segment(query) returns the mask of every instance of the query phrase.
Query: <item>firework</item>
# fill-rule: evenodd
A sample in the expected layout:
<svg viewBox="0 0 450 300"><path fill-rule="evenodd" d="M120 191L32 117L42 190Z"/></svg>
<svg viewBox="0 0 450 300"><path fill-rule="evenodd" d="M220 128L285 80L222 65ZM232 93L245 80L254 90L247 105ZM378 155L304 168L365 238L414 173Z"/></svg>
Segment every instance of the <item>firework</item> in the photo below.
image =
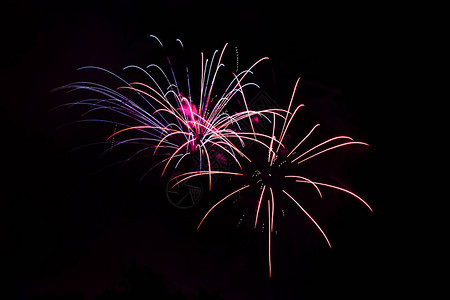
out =
<svg viewBox="0 0 450 300"><path fill-rule="evenodd" d="M183 92L178 83L170 58L166 56L169 73L157 64L151 64L145 69L135 65L128 66L123 69L137 69L147 77L149 82L129 82L105 69L91 66L80 69L95 69L108 73L122 83L114 89L92 82L77 82L61 87L70 90L87 90L100 94L100 98L91 98L71 104L90 106L88 113L100 110L106 110L117 113L128 121L90 119L92 121L113 123L122 127L109 136L108 141L132 131L140 134L117 142L113 146L132 143L144 145L132 157L144 152L150 151L152 155L161 155L165 157L156 164L163 164L162 177L170 165L176 168L188 156L198 155L199 163L198 174L207 174L209 178L209 189L211 189L211 179L213 174L218 174L222 171L213 170L211 162L213 153L224 155L241 166L239 159L251 160L240 150L245 146L245 141L255 141L267 147L267 144L260 140L272 138L254 131L252 120L254 116L268 117L264 114L280 115L278 110L255 111L249 110L245 99L244 88L248 86L258 86L253 82L244 83L245 78L257 64L269 58L265 57L258 60L249 68L234 75L225 90L212 92L218 79L219 71L224 65L222 62L227 43L220 52L216 50L209 61L201 52L201 65L199 95L195 98L191 92L189 66L185 65L185 72L182 76L187 84L187 90ZM240 111L233 114L228 113L226 109L231 100L239 96L242 98L245 107ZM251 131L242 131L239 122L250 122ZM162 48L165 48L159 39L152 35ZM181 41L177 41L184 52L184 47ZM218 93L221 97L214 97Z"/></svg>
<svg viewBox="0 0 450 300"><path fill-rule="evenodd" d="M268 258L269 278L272 274L272 263L271 254L272 234L274 230L274 217L276 206L276 197L285 197L297 205L302 213L307 216L321 234L331 249L331 244L326 234L315 219L305 209L286 188L289 186L288 181L296 183L311 185L317 192L319 197L322 198L321 188L325 187L346 193L359 201L371 211L373 210L362 198L349 190L330 184L313 180L304 176L297 175L295 166L302 164L320 155L337 148L353 145L369 146L367 143L356 141L347 136L337 136L326 140L298 154L296 149L301 149L303 144L319 125L317 123L300 142L293 147L291 151L287 151L287 147L283 144L287 133L291 123L297 113L304 105L300 104L291 112L292 103L300 80L300 77L295 84L289 104L288 109L284 111L284 117L281 118L282 122L281 131L278 135L276 117L273 113L272 130L272 135L266 146L268 153L265 165L255 170L252 176L253 182L246 184L230 193L213 205L200 222L198 228L202 225L206 218L219 204L233 196L247 189L252 185L257 188L260 192L258 196L255 213L254 228L256 228L260 217L260 211L264 201L267 200L268 245ZM228 172L228 175L238 176L242 176L242 173L234 173ZM186 178L194 174L186 174ZM197 173L199 176L204 174Z"/></svg>
<svg viewBox="0 0 450 300"><path fill-rule="evenodd" d="M84 90L99 95L70 104L88 106L87 114L99 111L113 112L117 118L99 119L88 119L83 121L104 122L114 124L114 132L105 140L114 142L108 150L123 144L137 144L141 146L127 160L143 153L163 157L143 175L158 165L162 165L161 177L171 168L176 169L187 157L198 158L198 166L171 178L172 188L191 178L199 176L207 176L210 190L213 175L239 176L250 180L215 203L207 212L198 225L198 230L211 212L224 201L253 188L259 191L255 197L255 211L254 228L256 228L267 200L268 246L269 278L272 274L272 235L275 225L275 211L280 206L276 203L281 196L294 203L300 210L314 225L321 234L330 248L331 244L325 232L314 218L294 196L287 183L311 185L322 199L321 188L329 188L352 196L372 211L371 207L359 196L345 188L311 179L299 174L295 167L332 150L353 145L368 146L367 143L356 141L347 136L336 136L325 140L310 148L300 151L319 125L317 124L289 151L285 138L296 113L305 105L301 104L292 109L293 102L300 79L295 84L287 109L249 110L243 88L250 86L258 86L254 83L245 81L256 65L269 58L263 56L247 69L232 74L232 78L227 84L221 83L226 88L217 88L220 70L224 67L223 57L228 44L225 44L221 51L216 50L210 59L205 59L204 54L200 55L199 87L192 92L191 87L190 71L187 63L178 81L170 57L166 55L167 67L151 64L144 68L134 65L123 68L140 72L146 77L146 82L136 81L130 82L108 70L94 66L79 68L102 71L113 77L119 84L113 88L94 82L82 81L62 86L70 92ZM253 165L252 157L243 153L248 141L258 144L267 150L263 166L258 166L251 176L243 176L248 170L243 169L241 160ZM212 159L220 156L224 160L234 162L241 170L234 172L213 168ZM256 132L253 124L254 120L264 118L271 126L271 134ZM240 110L234 113L227 112L227 108L232 100L238 98L243 101ZM163 48L162 42L156 36L151 36ZM187 89L183 90L179 83L184 82ZM177 41L184 52L184 47L181 41ZM249 125L245 131L243 124Z"/></svg>

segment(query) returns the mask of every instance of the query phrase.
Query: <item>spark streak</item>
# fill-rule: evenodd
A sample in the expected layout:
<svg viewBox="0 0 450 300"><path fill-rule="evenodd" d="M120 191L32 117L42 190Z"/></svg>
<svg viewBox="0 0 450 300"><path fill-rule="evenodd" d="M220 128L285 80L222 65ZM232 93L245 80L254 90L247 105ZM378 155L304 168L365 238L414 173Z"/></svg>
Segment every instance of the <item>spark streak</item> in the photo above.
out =
<svg viewBox="0 0 450 300"><path fill-rule="evenodd" d="M284 190L281 191L284 193L298 206L308 217L316 226L322 234L326 240L326 241L331 249L331 245L326 235L319 225L317 223L308 213L293 197Z"/></svg>
<svg viewBox="0 0 450 300"><path fill-rule="evenodd" d="M237 193L249 187L249 185L246 185L234 191L223 198L219 201L212 207L211 208L205 215L199 224L197 228L197 230L199 229L205 219L212 210L218 205L222 202L236 193Z"/></svg>
<svg viewBox="0 0 450 300"><path fill-rule="evenodd" d="M271 236L272 230L269 229L268 232L268 252L269 270L269 277L271 277L272 273L271 253ZM270 217L271 215L271 208L270 201L268 201L268 220L269 228L272 228L273 224ZM273 215L273 211L272 209L272 213ZM273 204L273 201L272 202Z"/></svg>

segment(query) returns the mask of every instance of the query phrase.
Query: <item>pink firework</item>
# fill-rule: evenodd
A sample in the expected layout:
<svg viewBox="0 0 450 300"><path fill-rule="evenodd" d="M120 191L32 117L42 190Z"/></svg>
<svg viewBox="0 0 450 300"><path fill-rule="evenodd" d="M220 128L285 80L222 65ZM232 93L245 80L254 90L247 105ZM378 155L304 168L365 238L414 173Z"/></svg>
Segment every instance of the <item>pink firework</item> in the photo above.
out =
<svg viewBox="0 0 450 300"><path fill-rule="evenodd" d="M301 104L291 111L293 100L300 78L299 78L296 83L287 109L282 117L281 131L278 135L276 126L281 123L276 121L277 115L273 114L272 129L272 134L270 139L266 145L267 151L266 166L260 169L256 170L252 176L254 183L246 184L236 189L220 200L210 208L198 225L198 230L204 222L206 218L217 206L226 200L251 187L252 185L258 188L260 192L256 198L256 204L254 224L255 229L260 219L261 211L267 200L268 245L268 258L269 278L272 274L272 261L271 254L272 235L275 226L274 217L277 207L276 202L277 197L284 197L295 204L299 209L314 225L322 236L329 247L331 248L331 244L325 232L314 218L287 189L288 181L296 183L310 185L315 189L319 197L322 198L322 188L327 188L342 192L356 199L371 211L373 210L361 197L349 190L335 185L317 181L295 173L295 166L305 163L320 155L341 147L354 146L368 146L368 144L363 142L355 141L350 137L346 136L337 136L328 139L308 149L302 150L299 155L296 151L302 148L305 142L320 124L316 124L289 152L283 143L291 123L296 114L305 105ZM237 176L242 176L242 173L237 173L227 172L227 174ZM193 175L187 173L181 181Z"/></svg>
<svg viewBox="0 0 450 300"><path fill-rule="evenodd" d="M186 156L198 153L200 168L196 174L209 174L209 188L211 189L211 175L223 172L219 170L212 170L211 163L211 150L216 149L228 156L240 166L239 158L250 160L241 150L244 146L247 139L266 145L255 137L270 139L270 137L263 134L257 133L253 130L252 119L256 116L263 117L264 113L279 114L276 110L254 111L248 110L243 88L248 85L256 85L252 83L242 83L244 79L258 63L268 58L262 58L254 63L250 68L235 75L220 97L216 99L212 97L212 92L219 70L223 65L221 60L228 44L225 44L216 63L215 58L219 52L215 50L211 61L205 60L202 52L201 59L200 93L197 104L192 100L190 89L186 98L179 88L172 68L173 83L168 79L167 92L163 93L163 89L154 81L154 86L134 81L127 86L119 87L123 89L130 89L158 104L159 108L154 112L163 115L165 119L170 120L165 126L143 125L127 127L115 133L110 137L132 129L156 129L162 133L153 153L155 155L160 149L164 149L167 157L160 163L164 163L163 175L170 164L174 161L175 168ZM237 95L241 96L246 108L242 111L231 115L225 111L228 103ZM245 120L249 121L253 131L247 132L237 130L240 122ZM186 77L189 85L189 72L186 66ZM202 170L202 161L206 161L206 170ZM156 67L163 73L165 79L169 78L160 67ZM167 58L170 66L170 59Z"/></svg>
<svg viewBox="0 0 450 300"><path fill-rule="evenodd" d="M74 103L91 106L90 112L103 109L115 112L128 119L129 123L118 123L111 120L93 120L118 124L123 127L110 135L108 140L118 137L131 130L139 133L139 136L117 142L114 146L129 143L137 143L141 142L146 145L132 156L150 150L152 155L164 155L163 159L156 164L164 166L161 175L162 177L170 165L176 168L186 157L196 155L200 160L198 174L209 174L209 186L211 190L211 176L223 172L211 169L212 151L219 154L220 159L225 160L229 158L240 166L240 158L251 161L242 151L246 141L254 141L268 147L261 139L270 140L270 136L254 132L253 121L263 117L268 118L264 114L280 115L278 110L253 111L248 109L244 91L247 86L258 86L254 83L244 83L244 79L251 73L253 68L268 57L261 58L248 68L233 76L227 87L221 91L214 89L219 77L220 70L224 65L222 61L227 44L220 51L216 50L209 61L201 52L201 65L199 95L195 97L191 94L191 89L189 69L186 64L184 77L187 83L187 91L182 91L178 83L170 58L166 56L169 72L165 72L163 68L155 64L148 65L146 69L133 65L124 69L138 69L148 78L148 82L129 82L107 70L96 67L87 67L101 70L110 74L124 83L115 90L93 82L77 82L63 87L71 91L83 89L93 91L103 96L99 99L88 99ZM240 112L229 114L226 110L228 103L239 96L245 105ZM239 122L250 122L252 131L241 131ZM136 99L131 99L122 92L129 91ZM161 42L156 36L151 36L162 46ZM155 73L160 75L161 81L156 79ZM177 40L183 50L184 46L181 41Z"/></svg>

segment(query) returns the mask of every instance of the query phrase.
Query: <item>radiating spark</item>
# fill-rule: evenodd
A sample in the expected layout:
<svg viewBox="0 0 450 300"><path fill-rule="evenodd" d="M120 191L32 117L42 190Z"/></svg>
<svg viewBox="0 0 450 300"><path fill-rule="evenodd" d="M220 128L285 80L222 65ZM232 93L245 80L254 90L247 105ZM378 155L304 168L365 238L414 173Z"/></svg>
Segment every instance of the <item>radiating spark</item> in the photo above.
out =
<svg viewBox="0 0 450 300"><path fill-rule="evenodd" d="M272 206L271 211L270 231L273 232L274 215L274 208L275 210L274 204L275 200L274 202L274 197L273 192L271 187L269 187L269 189L271 196L271 202Z"/></svg>
<svg viewBox="0 0 450 300"><path fill-rule="evenodd" d="M260 197L257 208L255 221L254 228L256 228L257 224L258 218L260 207L263 197L266 186L267 185L263 185L263 186Z"/></svg>
<svg viewBox="0 0 450 300"><path fill-rule="evenodd" d="M269 228L272 228L273 225L271 221L271 207L269 199L268 201L268 221L269 225L268 236L268 253L269 271L269 277L271 277L272 273L271 252L271 236L272 230ZM273 211L272 212L273 214Z"/></svg>
<svg viewBox="0 0 450 300"><path fill-rule="evenodd" d="M296 92L298 84L300 80L300 77L299 77L296 82L294 88L290 101L288 107L286 117L283 124L280 135L280 142L282 142L285 130L286 123L288 115L290 111L291 106L293 101L294 96ZM279 148L278 146L276 153L277 151L278 153Z"/></svg>
<svg viewBox="0 0 450 300"><path fill-rule="evenodd" d="M236 193L237 193L249 187L251 185L246 185L242 187L229 194L216 203L205 215L199 224L197 228L198 229L199 229L201 225L210 212L218 205L225 200Z"/></svg>
<svg viewBox="0 0 450 300"><path fill-rule="evenodd" d="M365 201L360 197L354 193L346 189L336 186L324 183L319 182L315 182L303 180L296 180L296 182L305 183L311 183L315 185L320 185L328 187L342 191L351 195L356 198L360 201L366 206L368 207L371 212L373 212L372 208L370 207L366 201Z"/></svg>
<svg viewBox="0 0 450 300"><path fill-rule="evenodd" d="M183 179L178 180L171 188L172 188L184 181L194 177L206 175L228 175L241 176L244 174L235 172L219 171L194 171L192 172L188 172L175 176L171 178L171 181L177 179L181 177Z"/></svg>
<svg viewBox="0 0 450 300"><path fill-rule="evenodd" d="M317 191L321 199L322 197L322 195L319 188L318 187L316 183L305 177L297 175L286 175L285 178L296 178L303 179L303 181L296 180L298 181L296 182L306 182L312 184Z"/></svg>
<svg viewBox="0 0 450 300"><path fill-rule="evenodd" d="M350 137L346 136L338 136L331 138L311 148L300 155L296 158L291 161L292 163L296 161L302 157L306 154L318 148L319 147L331 142L335 140L342 139L347 139L352 141L354 140Z"/></svg>
<svg viewBox="0 0 450 300"><path fill-rule="evenodd" d="M316 124L304 138L295 146L287 156L288 157L303 143L317 127L321 125L320 124Z"/></svg>
<svg viewBox="0 0 450 300"><path fill-rule="evenodd" d="M308 217L316 226L322 234L326 240L326 241L331 249L331 245L326 235L319 225L317 223L308 213L293 197L284 190L281 191L284 193L298 206Z"/></svg>
<svg viewBox="0 0 450 300"><path fill-rule="evenodd" d="M345 146L351 145L355 145L357 144L362 145L369 146L367 143L354 141L355 142L349 142L341 144L331 147L328 148L319 152L304 159L298 162L298 164L305 162L305 161L310 159L325 152L330 151L330 150Z"/></svg>

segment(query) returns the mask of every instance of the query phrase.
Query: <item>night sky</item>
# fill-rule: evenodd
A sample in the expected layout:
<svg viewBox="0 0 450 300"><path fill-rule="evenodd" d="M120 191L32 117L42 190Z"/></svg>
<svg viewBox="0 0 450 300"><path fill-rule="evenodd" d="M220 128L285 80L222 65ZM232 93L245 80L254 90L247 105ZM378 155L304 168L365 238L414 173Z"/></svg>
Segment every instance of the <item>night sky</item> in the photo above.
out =
<svg viewBox="0 0 450 300"><path fill-rule="evenodd" d="M381 107L380 102L400 106L383 88L393 75L387 68L391 44L386 32L387 15L384 8L314 5L284 1L227 1L223 3L180 1L84 1L16 1L6 5L6 19L2 19L2 94L0 116L2 132L2 250L5 261L2 268L8 279L6 293L14 299L156 299L164 294L167 299L265 299L304 299L334 297L341 299L372 299L399 292L397 278L403 270L401 230L395 218L402 201L392 186L393 173L385 174L392 159L391 119L390 112ZM192 209L180 210L171 205L165 195L166 178L160 178L158 170L138 181L154 160L147 158L106 167L126 157L126 150L115 150L100 156L105 147L74 148L107 139L114 127L88 123L63 126L80 118L84 110L77 108L51 109L76 97L53 89L78 80L95 80L108 83L102 74L76 71L81 66L96 65L124 75L122 68L128 65L164 64L165 60L150 33L158 36L176 60L197 68L202 50L207 57L228 42L228 55L232 72L237 52L240 70L266 55L271 59L258 66L255 80L278 105L286 107L297 77L302 76L296 103L305 103L307 121L322 123L318 137L346 134L370 144L369 148L332 153L318 167L332 166L328 171L344 185L363 197L375 211L371 213L353 198L337 193L330 193L322 212L317 211L333 247L329 249L318 231L294 206L286 210L289 217L285 223L281 220L273 248L273 277L268 279L266 234L252 228L253 212L232 203L223 206L199 232L196 228L203 215L231 187L220 182ZM177 57L176 38L182 39L186 49L185 57Z"/></svg>

